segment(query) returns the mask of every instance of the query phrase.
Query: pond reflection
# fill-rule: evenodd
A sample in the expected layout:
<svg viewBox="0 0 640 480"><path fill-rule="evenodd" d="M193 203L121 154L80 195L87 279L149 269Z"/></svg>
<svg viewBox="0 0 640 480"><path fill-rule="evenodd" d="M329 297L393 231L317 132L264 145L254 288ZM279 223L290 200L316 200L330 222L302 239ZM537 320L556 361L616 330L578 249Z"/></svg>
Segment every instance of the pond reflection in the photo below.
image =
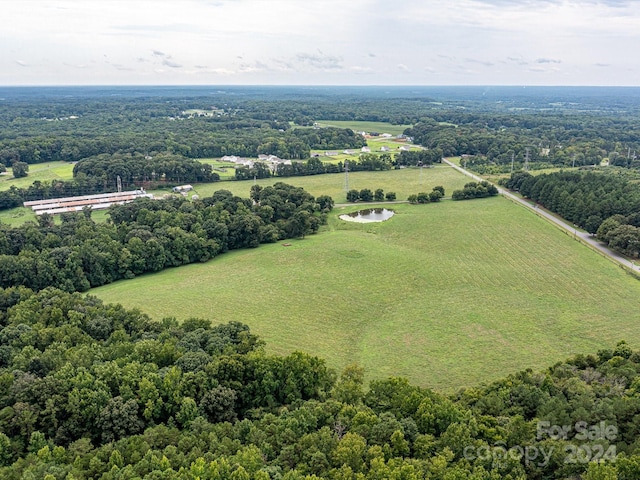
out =
<svg viewBox="0 0 640 480"><path fill-rule="evenodd" d="M372 209L368 209L362 210L348 214L340 215L340 219L347 221L362 223L381 222L386 220L392 217L396 213L392 210L384 208L376 208Z"/></svg>

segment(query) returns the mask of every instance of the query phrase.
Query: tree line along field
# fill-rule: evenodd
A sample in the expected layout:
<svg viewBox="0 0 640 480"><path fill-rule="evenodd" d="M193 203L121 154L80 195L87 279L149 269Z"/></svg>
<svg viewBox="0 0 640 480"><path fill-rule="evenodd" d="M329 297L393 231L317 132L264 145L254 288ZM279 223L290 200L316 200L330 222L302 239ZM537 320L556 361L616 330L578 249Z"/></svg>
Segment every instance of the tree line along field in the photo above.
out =
<svg viewBox="0 0 640 480"><path fill-rule="evenodd" d="M388 133L394 135L402 134L406 129L411 127L411 125L394 125L386 122L366 121L353 121L331 120L318 120L316 123L321 127L330 127L349 128L355 131L364 131L369 133L374 132L382 134L383 133Z"/></svg>
<svg viewBox="0 0 640 480"><path fill-rule="evenodd" d="M470 179L456 172L452 168L442 165L438 165L432 168L409 168L394 170L369 172L365 171L349 172L349 189L355 189L359 190L367 188L374 190L381 187L386 192L395 192L398 200L406 200L409 195L424 191L429 192L435 186L440 185L444 186L447 197L454 190L462 188ZM276 177L255 180L256 184L264 187L279 182L283 182L304 188L308 192L315 196L328 195L332 197L336 203L346 203L345 174L325 174L318 175L282 178ZM247 197L250 188L254 181L229 181L195 185L196 193L201 197L209 196L217 190L225 189L231 191L235 195ZM163 191L152 191L151 193L162 195Z"/></svg>
<svg viewBox="0 0 640 480"><path fill-rule="evenodd" d="M283 354L299 349L326 358L330 366L341 368L355 361L365 367L368 377L404 376L416 384L447 390L492 380L525 368L539 369L576 353L611 347L624 338L633 346L640 330L636 308L640 282L549 224L501 197L467 202L446 201L427 205L394 205L397 215L381 224L355 224L339 221L337 215L355 210L350 206L332 211L328 227L319 234L292 242L288 248L276 243L255 249L230 252L204 264L195 264L104 286L90 292L104 300L142 309L154 317L175 316L180 320L195 316L209 318L215 322L242 321L265 340L268 351Z"/></svg>
<svg viewBox="0 0 640 480"><path fill-rule="evenodd" d="M395 192L398 200L406 200L409 195L421 192L430 192L434 186L443 185L448 196L454 189L461 189L469 179L443 165L438 165L432 168L425 168L421 171L417 168L410 168L395 170L370 172L362 171L349 173L349 188L361 190L367 188L374 190L378 188L383 188L385 192ZM282 178L276 177L265 179L257 179L256 184L263 186L271 185L280 181L301 187L315 196L329 195L338 203L346 203L345 180L345 174L328 174L320 175ZM190 195L197 194L201 197L211 196L217 190L230 190L235 196L248 197L250 188L254 183L252 179L248 181L224 181L194 185L195 189ZM19 207L12 209L0 211L0 222L11 225L19 225L27 221L35 221L36 217L29 208ZM148 192L160 197L170 193L169 189L163 190L153 190ZM95 219L106 218L99 212L94 212L91 216ZM32 182L40 178L35 175L27 177Z"/></svg>

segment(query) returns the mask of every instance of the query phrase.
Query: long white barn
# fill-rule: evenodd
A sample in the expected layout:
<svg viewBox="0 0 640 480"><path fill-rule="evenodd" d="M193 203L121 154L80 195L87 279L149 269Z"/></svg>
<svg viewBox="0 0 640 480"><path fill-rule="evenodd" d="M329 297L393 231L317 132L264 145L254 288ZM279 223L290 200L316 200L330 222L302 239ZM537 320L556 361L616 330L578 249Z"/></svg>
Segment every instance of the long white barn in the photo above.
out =
<svg viewBox="0 0 640 480"><path fill-rule="evenodd" d="M54 214L69 212L80 211L85 207L89 207L94 210L106 209L115 204L121 204L130 202L138 198L153 198L153 195L147 193L143 190L110 193L50 199L30 201L23 202L23 205L32 209L36 215L41 215L45 213Z"/></svg>

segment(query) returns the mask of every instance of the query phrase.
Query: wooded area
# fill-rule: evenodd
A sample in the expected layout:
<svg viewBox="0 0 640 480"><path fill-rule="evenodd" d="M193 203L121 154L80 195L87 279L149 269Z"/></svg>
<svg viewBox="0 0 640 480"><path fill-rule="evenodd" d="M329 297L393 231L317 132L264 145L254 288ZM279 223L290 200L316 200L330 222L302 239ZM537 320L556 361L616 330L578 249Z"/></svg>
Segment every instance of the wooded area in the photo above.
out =
<svg viewBox="0 0 640 480"><path fill-rule="evenodd" d="M471 388L446 396L396 378L372 381L365 391L364 372L357 366L347 367L338 378L320 359L297 352L283 358L264 354L260 340L243 324L233 323L211 326L208 320L192 318L179 324L172 317L154 322L141 312L49 288L37 293L21 287L0 290L0 477L8 480L28 478L59 479L270 479L305 480L322 479L474 479L478 480L563 478L584 473L584 479L616 478L630 480L640 476L640 455L637 438L640 409L640 355L623 342L596 355L580 355L540 372L524 371L486 386ZM587 463L597 459L617 461L607 464Z"/></svg>
<svg viewBox="0 0 640 480"><path fill-rule="evenodd" d="M193 202L181 197L173 197L161 200L136 201L128 204L112 206L109 211L111 222L97 223L91 220L91 211L61 214L62 222L57 225L49 214L44 214L38 218L38 224L31 222L15 228L0 224L0 287L24 286L38 291L51 286L70 292L82 291L124 278L196 262L204 262L226 251L241 248L256 247L261 243L270 243L287 238L296 238L315 233L326 220L326 215L333 203L330 197L315 198L302 189L278 182L272 187L252 189L253 199L235 197L228 191L220 190L213 195Z"/></svg>

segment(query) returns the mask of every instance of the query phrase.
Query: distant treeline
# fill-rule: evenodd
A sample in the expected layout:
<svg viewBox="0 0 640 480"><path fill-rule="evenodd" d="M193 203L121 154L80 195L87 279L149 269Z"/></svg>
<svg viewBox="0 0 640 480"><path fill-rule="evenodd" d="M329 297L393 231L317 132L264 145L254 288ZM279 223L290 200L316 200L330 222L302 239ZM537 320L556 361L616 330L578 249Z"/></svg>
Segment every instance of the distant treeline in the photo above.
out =
<svg viewBox="0 0 640 480"><path fill-rule="evenodd" d="M228 155L254 157L261 153L272 154L289 159L307 159L311 149L360 148L365 140L347 129L333 128L299 128L294 125L312 125L316 120L377 121L411 125L404 133L415 138L415 142L431 149L439 148L444 156L471 155L468 166L482 172L509 171L512 157L517 168L523 164L527 155L531 166L540 163L554 165L595 165L607 157L613 165L640 167L640 132L637 106L627 99L590 98L597 110L591 111L562 101L551 106L546 99L533 96L525 103L517 96L500 102L472 101L467 97L439 102L404 91L405 97L393 97L310 93L306 96L242 97L222 94L196 98L108 98L103 97L70 99L54 103L37 97L29 102L5 100L0 107L0 163L11 165L17 161L34 163L58 160L75 161L100 154L131 153L151 154L161 152L180 154L190 158L207 158ZM182 112L189 109L208 111L208 116L185 116ZM218 103L216 113L211 110L213 102Z"/></svg>
<svg viewBox="0 0 640 480"><path fill-rule="evenodd" d="M82 291L124 278L195 262L203 262L228 250L252 247L286 238L296 238L315 233L326 220L326 214L333 205L331 198L323 196L316 199L302 189L277 182L274 186L252 190L252 199L241 199L222 189L212 196L193 202L177 196L162 200L140 199L128 204L110 207L110 223L94 223L90 217L90 211L61 214L62 224L55 224L52 217L46 214L38 217L38 223L28 222L19 227L0 225L0 287L24 286L34 290L41 290L51 286L68 291Z"/></svg>
<svg viewBox="0 0 640 480"><path fill-rule="evenodd" d="M526 172L516 172L508 179L502 182L506 187L518 191L524 196L533 200L592 234L596 234L599 239L605 242L612 248L632 257L640 257L640 191L637 184L625 178L604 172L559 172L534 176Z"/></svg>
<svg viewBox="0 0 640 480"><path fill-rule="evenodd" d="M0 163L8 166L20 161L32 164L53 161L76 161L104 154L138 154L154 156L161 153L175 154L194 159L235 155L243 157L256 157L260 154L274 155L287 159L309 159L311 149L333 149L360 148L366 144L365 139L351 130L331 127L319 129L291 128L287 122L266 122L247 119L243 121L234 119L182 118L148 118L138 124L126 124L130 127L111 128L112 124L104 125L105 119L68 119L55 122L56 126L68 125L69 129L55 135L47 134L51 122L40 121L34 126L32 120L18 138L8 132L3 136L0 127ZM109 128L109 134L99 133L102 128ZM74 130L73 125L80 122L80 128ZM87 133L80 133L87 128Z"/></svg>
<svg viewBox="0 0 640 480"><path fill-rule="evenodd" d="M118 190L117 177L121 178L122 187L126 189L150 186L154 187L164 184L174 185L181 183L214 182L219 180L219 175L213 171L211 166L179 155L163 154L154 157L124 154L104 154L82 160L75 165L73 171L74 178L70 180L35 181L31 186L24 188L11 187L7 190L0 192L0 210L17 207L26 201L114 192Z"/></svg>
<svg viewBox="0 0 640 480"><path fill-rule="evenodd" d="M318 158L311 158L304 162L298 161L292 161L290 165L280 163L272 170L265 162L255 162L252 167L236 167L235 176L236 180L246 180L254 178L284 177L301 176L345 172L347 168L351 171L383 171L404 166L426 166L441 162L442 156L441 151L434 150L403 151L398 154L392 155L388 153L377 154L371 153L364 153L346 162L323 162Z"/></svg>
<svg viewBox="0 0 640 480"><path fill-rule="evenodd" d="M591 115L528 114L524 112L506 114L502 113L441 111L430 114L430 118L425 118L404 133L413 137L415 142L429 148L440 148L445 157L467 155L466 166L480 173L505 173L511 170L512 161L515 169L520 169L527 160L531 169L549 166L574 166L598 165L608 157L613 165L640 167L640 161L633 154L635 150L640 151L640 130L631 118L622 119Z"/></svg>
<svg viewBox="0 0 640 480"><path fill-rule="evenodd" d="M81 175L100 180L106 188L117 188L117 177L120 177L123 188L129 188L149 184L170 183L168 184L187 183L214 182L220 179L219 175L212 171L212 166L179 155L161 154L152 157L138 154L115 154L111 155L104 154L86 158L75 164L73 171L74 178Z"/></svg>

